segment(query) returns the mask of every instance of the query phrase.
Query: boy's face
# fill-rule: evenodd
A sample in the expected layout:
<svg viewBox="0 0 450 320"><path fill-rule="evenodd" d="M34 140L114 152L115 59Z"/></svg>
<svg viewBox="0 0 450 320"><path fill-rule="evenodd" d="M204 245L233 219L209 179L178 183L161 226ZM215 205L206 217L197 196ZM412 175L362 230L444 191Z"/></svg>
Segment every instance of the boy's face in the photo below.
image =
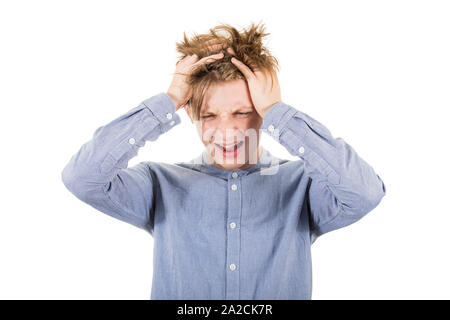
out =
<svg viewBox="0 0 450 320"><path fill-rule="evenodd" d="M200 117L199 121L194 121L201 139L206 148L209 160L217 167L228 170L244 169L254 164L258 161L259 157L261 151L259 147L260 129L263 120L254 107L251 98L246 80L239 79L220 83L209 88L204 97L203 104L200 111ZM190 118L189 110L186 109Z"/></svg>

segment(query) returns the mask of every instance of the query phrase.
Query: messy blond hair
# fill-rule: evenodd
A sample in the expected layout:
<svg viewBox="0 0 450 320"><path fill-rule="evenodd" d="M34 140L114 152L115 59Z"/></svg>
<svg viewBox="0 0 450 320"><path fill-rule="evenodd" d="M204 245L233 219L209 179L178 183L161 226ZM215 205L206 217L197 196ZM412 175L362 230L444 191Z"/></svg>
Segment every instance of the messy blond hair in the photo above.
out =
<svg viewBox="0 0 450 320"><path fill-rule="evenodd" d="M246 79L239 69L230 61L232 56L227 50L220 50L210 51L205 42L212 40L219 40L234 50L236 58L248 66L252 71L257 70L267 72L272 76L274 72L279 71L279 65L278 61L263 44L263 38L271 33L265 33L265 25L261 23L257 24L252 23L249 27L240 31L228 24L221 24L209 29L209 33L203 34L195 34L189 40L184 31L184 40L176 43L176 49L181 55L180 60L189 55L196 54L199 59L223 51L225 57L208 64L201 65L192 71L188 77L187 82L192 87L192 96L187 103L191 115L194 120L198 120L200 115L200 111L206 91L211 86L221 82L242 79Z"/></svg>

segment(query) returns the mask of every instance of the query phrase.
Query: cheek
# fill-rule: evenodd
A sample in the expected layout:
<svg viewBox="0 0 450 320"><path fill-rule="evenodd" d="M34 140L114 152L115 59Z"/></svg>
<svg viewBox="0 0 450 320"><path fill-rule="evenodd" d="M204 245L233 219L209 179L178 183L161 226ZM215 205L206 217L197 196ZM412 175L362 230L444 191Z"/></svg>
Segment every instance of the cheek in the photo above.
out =
<svg viewBox="0 0 450 320"><path fill-rule="evenodd" d="M254 116L249 119L247 124L248 128L251 128L255 130L258 130L261 126L263 122L263 119L259 116Z"/></svg>
<svg viewBox="0 0 450 320"><path fill-rule="evenodd" d="M209 143L216 129L216 125L213 124L212 121L206 121L202 122L199 122L196 127L197 127L197 132L200 138L205 145Z"/></svg>
<svg viewBox="0 0 450 320"><path fill-rule="evenodd" d="M235 122L235 127L240 129L243 131L250 129L258 129L262 123L260 120L262 121L262 118L258 116L250 116L252 117L248 117L240 119L236 119Z"/></svg>

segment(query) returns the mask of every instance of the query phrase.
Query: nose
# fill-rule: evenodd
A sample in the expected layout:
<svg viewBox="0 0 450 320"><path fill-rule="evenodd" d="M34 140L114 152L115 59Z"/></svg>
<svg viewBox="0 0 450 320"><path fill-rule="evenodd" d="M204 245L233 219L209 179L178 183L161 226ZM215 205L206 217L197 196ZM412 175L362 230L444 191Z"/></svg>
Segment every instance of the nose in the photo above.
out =
<svg viewBox="0 0 450 320"><path fill-rule="evenodd" d="M216 128L221 130L232 129L237 129L236 124L232 116L225 114L218 116L218 120L216 124Z"/></svg>
<svg viewBox="0 0 450 320"><path fill-rule="evenodd" d="M215 127L214 137L214 141L218 143L227 144L235 143L238 139L239 133L239 129L237 124L231 116L227 115L223 115L219 117Z"/></svg>

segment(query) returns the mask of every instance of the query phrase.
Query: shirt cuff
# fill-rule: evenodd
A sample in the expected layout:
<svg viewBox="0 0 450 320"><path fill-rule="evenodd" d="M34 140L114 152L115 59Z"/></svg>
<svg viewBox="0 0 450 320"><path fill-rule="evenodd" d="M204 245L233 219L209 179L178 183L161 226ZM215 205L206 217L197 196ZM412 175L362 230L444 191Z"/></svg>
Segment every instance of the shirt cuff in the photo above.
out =
<svg viewBox="0 0 450 320"><path fill-rule="evenodd" d="M268 110L263 119L263 123L261 127L262 130L280 142L279 139L281 134L289 120L299 111L291 106L281 101L274 105ZM305 132L300 128L302 137Z"/></svg>
<svg viewBox="0 0 450 320"><path fill-rule="evenodd" d="M268 131L271 136L275 129L281 130L289 120L291 118L292 118L297 111L296 109L287 104L281 101L273 105L265 115L263 119L263 123L261 127L264 131Z"/></svg>
<svg viewBox="0 0 450 320"><path fill-rule="evenodd" d="M175 105L168 95L164 92L162 92L150 98L143 101L142 103L152 114L156 118L160 124L161 130L161 134L169 130L174 126L181 122L180 116L176 113L176 109Z"/></svg>

